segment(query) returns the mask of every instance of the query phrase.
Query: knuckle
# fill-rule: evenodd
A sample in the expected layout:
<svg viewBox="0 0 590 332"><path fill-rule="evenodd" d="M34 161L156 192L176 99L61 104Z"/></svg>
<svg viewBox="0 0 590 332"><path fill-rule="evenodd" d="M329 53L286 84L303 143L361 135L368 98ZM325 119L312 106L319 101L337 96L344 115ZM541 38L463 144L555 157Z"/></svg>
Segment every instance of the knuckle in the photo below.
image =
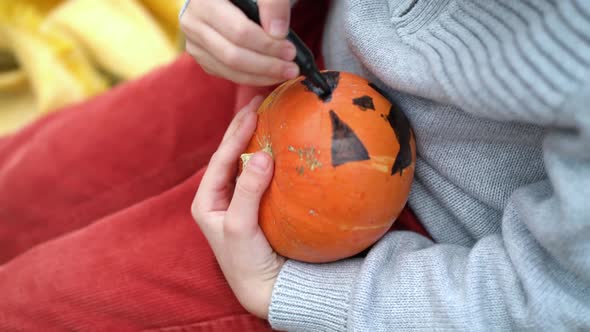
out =
<svg viewBox="0 0 590 332"><path fill-rule="evenodd" d="M223 224L223 230L225 234L231 237L232 236L238 236L242 234L243 232L242 227L242 223L238 222L234 222L233 220L225 220Z"/></svg>
<svg viewBox="0 0 590 332"><path fill-rule="evenodd" d="M210 75L214 75L217 73L214 70L206 66L202 65L201 67L205 73L209 74Z"/></svg>
<svg viewBox="0 0 590 332"><path fill-rule="evenodd" d="M250 76L246 75L240 75L236 77L235 77L234 81L239 84L248 85L252 85L256 82Z"/></svg>
<svg viewBox="0 0 590 332"><path fill-rule="evenodd" d="M222 143L219 147L212 155L209 162L209 166L223 164L223 160L224 160L223 156L223 152L226 143Z"/></svg>
<svg viewBox="0 0 590 332"><path fill-rule="evenodd" d="M185 48L186 52L190 54L192 57L196 59L197 58L197 54L196 47L193 43L187 40L186 42L185 40Z"/></svg>
<svg viewBox="0 0 590 332"><path fill-rule="evenodd" d="M199 224L200 224L203 219L203 216L201 210L197 201L195 200L191 206L191 215L196 223Z"/></svg>
<svg viewBox="0 0 590 332"><path fill-rule="evenodd" d="M270 10L274 12L281 11L285 11L289 9L290 4L289 0L258 0L259 6L264 10Z"/></svg>
<svg viewBox="0 0 590 332"><path fill-rule="evenodd" d="M187 35L190 34L195 33L195 27L194 29L193 19L192 21L188 12L185 12L179 20L179 25L182 32Z"/></svg>
<svg viewBox="0 0 590 332"><path fill-rule="evenodd" d="M186 34L188 30L188 20L187 16L189 15L185 15L188 13L185 13L179 20L179 24L181 31L185 33Z"/></svg>
<svg viewBox="0 0 590 332"><path fill-rule="evenodd" d="M270 63L267 67L268 73L267 75L273 77L281 77L286 67L286 66L282 61L278 60L272 60L268 62Z"/></svg>
<svg viewBox="0 0 590 332"><path fill-rule="evenodd" d="M233 41L237 43L246 41L250 35L250 31L247 26L237 26L234 31L233 34Z"/></svg>
<svg viewBox="0 0 590 332"><path fill-rule="evenodd" d="M266 53L270 51L275 53L280 51L279 47L280 43L276 42L276 41L269 37L270 38L263 38L259 43L260 50Z"/></svg>
<svg viewBox="0 0 590 332"><path fill-rule="evenodd" d="M188 41L186 42L185 43L185 48L186 52L192 56L194 60L200 63L201 57L201 53L199 48L193 43L189 41Z"/></svg>
<svg viewBox="0 0 590 332"><path fill-rule="evenodd" d="M270 85L276 83L275 81L271 81L264 78L251 75L241 75L235 79L236 82L240 84L246 85L257 86L265 86Z"/></svg>
<svg viewBox="0 0 590 332"><path fill-rule="evenodd" d="M208 74L211 75L215 75L215 71L207 65L207 62L202 51L198 46L191 42L186 42L185 45L185 49L188 54L197 62L202 69L204 71Z"/></svg>
<svg viewBox="0 0 590 332"><path fill-rule="evenodd" d="M263 189L263 184L252 176L245 170L244 172L238 181L236 188L237 194L243 197L247 197L247 198L259 196L262 192L264 188Z"/></svg>
<svg viewBox="0 0 590 332"><path fill-rule="evenodd" d="M260 7L265 8L272 5L276 3L278 1L272 0L258 0L258 3Z"/></svg>
<svg viewBox="0 0 590 332"><path fill-rule="evenodd" d="M233 160L231 155L232 151L232 142L223 142L219 149L214 154L210 160L209 165L209 169L218 171L221 170L230 170L238 166L237 160Z"/></svg>
<svg viewBox="0 0 590 332"><path fill-rule="evenodd" d="M226 65L230 67L235 68L239 67L240 61L240 55L241 55L237 47L229 47L223 51L222 58L222 62L226 64Z"/></svg>

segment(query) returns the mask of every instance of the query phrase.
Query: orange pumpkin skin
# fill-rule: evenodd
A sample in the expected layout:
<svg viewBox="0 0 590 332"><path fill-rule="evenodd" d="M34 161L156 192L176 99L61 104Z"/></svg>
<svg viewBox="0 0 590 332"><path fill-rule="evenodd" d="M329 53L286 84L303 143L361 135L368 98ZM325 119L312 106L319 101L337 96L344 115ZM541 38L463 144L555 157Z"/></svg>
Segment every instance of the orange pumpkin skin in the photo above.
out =
<svg viewBox="0 0 590 332"><path fill-rule="evenodd" d="M257 129L246 151L248 153L264 150L271 153L276 164L272 181L260 202L259 223L269 242L276 252L288 258L315 263L333 261L352 256L369 247L387 232L405 205L413 179L416 153L414 136L404 115L363 78L346 72L323 72L323 75L338 75L330 100L324 101L309 89L301 77L284 83L272 92L259 108Z"/></svg>

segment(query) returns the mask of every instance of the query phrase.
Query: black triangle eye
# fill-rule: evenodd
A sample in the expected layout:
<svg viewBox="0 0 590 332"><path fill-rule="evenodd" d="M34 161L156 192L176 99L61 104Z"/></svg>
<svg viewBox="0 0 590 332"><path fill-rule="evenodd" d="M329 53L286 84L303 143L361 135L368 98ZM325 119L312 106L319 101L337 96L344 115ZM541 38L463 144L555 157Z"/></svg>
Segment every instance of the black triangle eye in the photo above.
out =
<svg viewBox="0 0 590 332"><path fill-rule="evenodd" d="M359 97L352 100L353 104L359 107L362 111L366 111L368 109L375 110L375 107L373 103L373 99L369 96L364 95L366 96Z"/></svg>
<svg viewBox="0 0 590 332"><path fill-rule="evenodd" d="M330 110L330 116L333 130L332 139L331 156L332 154L332 165L335 167L343 164L349 162L366 160L370 159L367 149L349 126L339 118L337 114L332 110Z"/></svg>

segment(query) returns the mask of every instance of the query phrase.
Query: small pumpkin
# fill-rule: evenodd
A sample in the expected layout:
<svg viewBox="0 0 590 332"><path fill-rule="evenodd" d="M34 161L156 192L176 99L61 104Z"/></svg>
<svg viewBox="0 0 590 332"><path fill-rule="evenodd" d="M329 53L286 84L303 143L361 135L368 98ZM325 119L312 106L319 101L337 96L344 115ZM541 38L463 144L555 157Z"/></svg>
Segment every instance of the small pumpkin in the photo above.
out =
<svg viewBox="0 0 590 332"><path fill-rule="evenodd" d="M275 170L272 181L261 202L259 217L259 223L269 242L276 252L286 257L307 262L328 262L352 256L369 247L387 232L405 205L413 179L416 156L414 136L406 116L387 99L378 88L363 78L347 72L325 71L321 73L333 88L332 95L322 97L311 83L302 77L284 83L273 91L259 107L257 128L242 160L242 166L253 152L263 150L274 156Z"/></svg>

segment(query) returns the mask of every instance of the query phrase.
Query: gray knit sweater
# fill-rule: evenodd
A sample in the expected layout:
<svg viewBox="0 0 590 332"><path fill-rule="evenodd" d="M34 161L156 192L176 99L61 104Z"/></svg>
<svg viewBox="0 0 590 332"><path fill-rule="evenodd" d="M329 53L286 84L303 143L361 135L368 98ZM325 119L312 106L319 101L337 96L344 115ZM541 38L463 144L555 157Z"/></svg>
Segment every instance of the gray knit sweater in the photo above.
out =
<svg viewBox="0 0 590 332"><path fill-rule="evenodd" d="M289 260L280 274L274 290L270 310L270 322L275 329L312 331L509 330L559 331L590 328L590 0L333 0L324 37L324 52L327 68L359 73L384 88L409 117L417 138L418 155L415 182L408 202L436 242L409 232L393 232L381 239L364 259L351 259L317 266Z"/></svg>

